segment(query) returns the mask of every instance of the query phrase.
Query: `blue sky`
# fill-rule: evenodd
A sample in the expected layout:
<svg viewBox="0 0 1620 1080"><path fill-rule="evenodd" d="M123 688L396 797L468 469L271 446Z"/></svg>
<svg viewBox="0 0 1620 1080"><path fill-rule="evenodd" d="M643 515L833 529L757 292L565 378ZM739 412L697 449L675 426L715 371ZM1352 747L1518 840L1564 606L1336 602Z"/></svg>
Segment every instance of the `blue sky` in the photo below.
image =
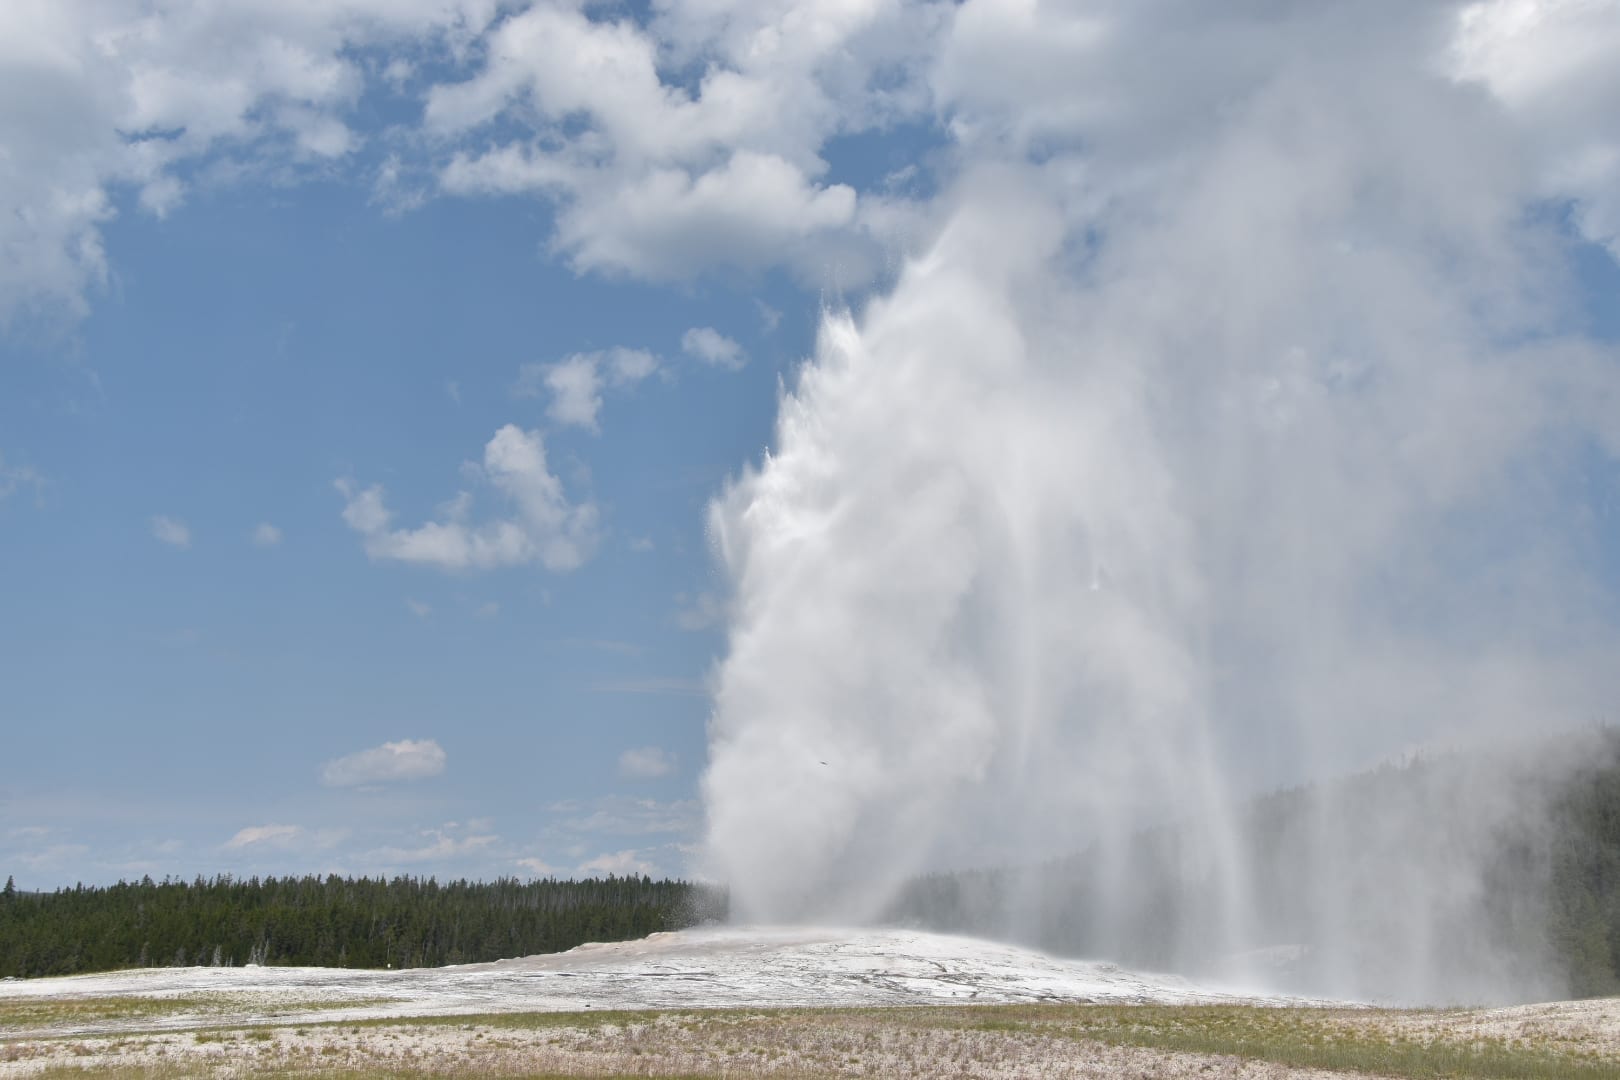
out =
<svg viewBox="0 0 1620 1080"><path fill-rule="evenodd" d="M459 0L112 4L39 0L0 12L0 435L0 868L26 888L162 874L322 872L460 875L691 872L703 837L713 688L748 680L722 671L728 626L773 641L765 600L740 617L728 606L752 563L714 551L711 521L751 535L761 521L709 508L731 481L769 509L770 465L779 398L805 363L836 366L817 336L825 312L906 303L976 215L990 215L966 289L1037 345L1069 314L1127 313L1141 297L1184 297L1178 308L1107 339L1152 350L1212 340L1187 277L1149 278L1145 250L1179 273L1207 249L1244 263L1215 296L1234 352L1279 342L1239 340L1240 315L1283 325L1305 298L1427 333L1425 350L1518 338L1575 341L1601 360L1515 390L1522 414L1577 440L1585 463L1559 473L1558 514L1582 525L1583 566L1558 589L1598 598L1596 623L1614 628L1616 556L1613 341L1620 336L1619 10L1607 3L1378 5L1342 25L1329 4L1290 4L1286 18L1212 14L1188 0L1116 7L896 0L654 0L649 4ZM1297 283L1343 272L1268 247L1269 207L1303 207L1289 226L1301 252L1391 249L1377 274L1472 258L1467 287L1433 301ZM827 475L896 460L956 432L924 423L909 443L883 441L936 398L909 383L872 410L874 431L826 449ZM1380 340L1299 321L1273 369L1216 357L1207 366L1274 389L1299 342L1375 350ZM827 565L845 567L908 522L903 486ZM1462 458L1487 461L1493 444L1468 423L1434 425ZM1300 515L1385 505L1348 481ZM897 357L953 345L910 332L870 336ZM1421 105L1381 131L1386 83ZM1273 104L1317 99L1329 101L1300 128ZM766 666L822 652L788 635ZM1323 454L1353 475L1382 476L1383 462ZM1473 476L1433 457L1433 490ZM1262 151L1272 136L1301 157L1285 171ZM1078 548L1066 562L1094 591L1100 573ZM1197 455L1155 433L1169 467ZM1390 530L1411 528L1417 512L1391 500ZM880 580L851 601L889 611ZM1505 415L1488 395L1478 399L1481 431ZM1363 195L1339 202L1334 177L1353 174ZM767 788L790 776L768 764L748 770ZM1311 143L1343 121L1334 154ZM1550 420L1555 398L1591 411ZM1343 61L1300 74L1297 55ZM1398 436L1429 427L1390 412ZM1025 279L1020 245L1045 261ZM1255 181L1222 188L1226 168Z"/></svg>
<svg viewBox="0 0 1620 1080"><path fill-rule="evenodd" d="M329 871L480 875L683 870L700 822L695 780L704 762L705 679L720 640L705 502L767 443L780 381L808 353L821 287L765 265L655 283L578 271L550 250L552 208L534 196L434 197L399 213L378 202L376 144L391 124L419 122L422 103L369 85L339 110L358 148L334 160L274 159L276 148L207 148L172 167L192 185L184 202L158 217L127 184L105 183L108 211L94 229L106 262L73 288L12 307L0 346L0 431L7 495L0 501L4 759L0 769L0 862L27 887L139 875ZM567 499L598 512L578 566L553 571L536 562L471 569L370 558L344 517L339 482L382 486L402 525L422 522L469 484L463 470L505 424L538 434ZM652 354L658 371L628 386L605 386L594 430L548 418L551 391L523 371L621 347ZM330 761L392 744L394 761L333 784L322 770ZM833 155L857 173L895 150L854 146ZM728 350L716 362L682 348L695 328ZM225 180L207 172L234 157L262 155ZM501 496L484 489L473 513L501 515ZM370 68L415 51L412 45L355 61Z"/></svg>
<svg viewBox="0 0 1620 1080"><path fill-rule="evenodd" d="M694 778L703 761L704 681L719 629L700 607L715 586L704 534L705 500L766 442L779 378L805 350L815 299L765 276L742 289L698 283L680 291L591 282L544 258L545 217L520 200L437 201L407 216L380 215L351 187L315 184L204 195L161 222L131 214L105 230L115 279L74 326L25 329L8 343L0 419L14 463L39 470L4 506L8 744L5 818L31 884L142 872L413 869L401 860L369 862L349 844L411 848L410 832L487 818L450 835L500 835L501 841L425 865L433 872L519 872L520 857L568 871L602 854L658 847L635 864L680 869L667 844L692 840ZM423 519L465 485L460 470L504 423L545 432L547 451L570 496L601 508L600 533L584 566L557 574L529 565L463 572L371 561L343 520L339 478L381 484L404 519ZM642 348L662 357L661 374L606 396L596 432L549 424L543 397L516 397L521 367L615 346ZM359 793L320 784L324 761L400 739L434 739L446 754L439 774ZM325 852L221 850L241 828L267 824L319 829L331 821L355 822L341 845ZM724 326L748 361L733 371L682 355L681 336L691 327ZM626 824L578 834L565 823L622 805ZM640 776L619 768L625 750L662 750ZM183 529L184 539L157 535L160 517ZM640 834L642 817L668 834Z"/></svg>

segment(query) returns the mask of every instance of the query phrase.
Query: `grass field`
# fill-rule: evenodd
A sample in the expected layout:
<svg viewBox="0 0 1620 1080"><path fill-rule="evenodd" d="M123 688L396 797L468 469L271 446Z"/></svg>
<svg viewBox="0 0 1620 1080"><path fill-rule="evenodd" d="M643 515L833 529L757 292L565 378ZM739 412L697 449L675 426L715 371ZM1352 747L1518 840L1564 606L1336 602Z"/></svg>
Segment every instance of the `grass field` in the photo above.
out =
<svg viewBox="0 0 1620 1080"><path fill-rule="evenodd" d="M190 1076L370 1078L375 1077L619 1077L1014 1077L1370 1075L1419 1078L1454 1077L1620 1079L1620 1001L1573 1002L1502 1010L1401 1010L1281 1008L1260 1006L1046 1005L503 1014L326 1023L211 1025L199 1002L178 998L101 998L8 1006L0 1015L0 1076L155 1078ZM134 1020L136 1027L110 1034L73 1034L73 1027L90 1018ZM178 1028L154 1029L175 1019L186 1022Z"/></svg>

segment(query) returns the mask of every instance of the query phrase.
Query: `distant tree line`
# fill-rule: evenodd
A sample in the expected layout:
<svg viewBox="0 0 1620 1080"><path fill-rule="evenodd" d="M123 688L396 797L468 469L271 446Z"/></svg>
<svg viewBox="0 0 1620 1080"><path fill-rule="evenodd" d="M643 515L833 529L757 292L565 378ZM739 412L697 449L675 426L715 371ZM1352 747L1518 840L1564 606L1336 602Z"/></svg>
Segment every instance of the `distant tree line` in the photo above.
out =
<svg viewBox="0 0 1620 1080"><path fill-rule="evenodd" d="M271 964L370 968L438 966L560 951L591 941L625 940L683 927L723 913L724 900L685 882L632 876L598 879L438 883L434 878L256 877L244 879L222 876L208 879L123 882L105 887L74 886L49 893L21 893L8 878L0 897L0 976L33 977L154 966Z"/></svg>

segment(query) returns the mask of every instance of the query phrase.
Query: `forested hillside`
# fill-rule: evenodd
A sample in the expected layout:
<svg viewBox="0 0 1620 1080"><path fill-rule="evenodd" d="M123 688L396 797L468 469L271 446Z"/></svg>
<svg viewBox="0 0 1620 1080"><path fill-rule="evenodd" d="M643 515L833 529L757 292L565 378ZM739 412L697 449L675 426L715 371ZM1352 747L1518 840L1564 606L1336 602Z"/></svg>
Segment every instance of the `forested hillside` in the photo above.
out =
<svg viewBox="0 0 1620 1080"><path fill-rule="evenodd" d="M588 941L625 940L680 927L718 912L696 888L686 882L629 877L568 881L437 882L431 878L357 879L332 876L141 882L28 894L8 886L0 895L0 977L57 975L143 966L272 964L371 967L438 966L565 950Z"/></svg>

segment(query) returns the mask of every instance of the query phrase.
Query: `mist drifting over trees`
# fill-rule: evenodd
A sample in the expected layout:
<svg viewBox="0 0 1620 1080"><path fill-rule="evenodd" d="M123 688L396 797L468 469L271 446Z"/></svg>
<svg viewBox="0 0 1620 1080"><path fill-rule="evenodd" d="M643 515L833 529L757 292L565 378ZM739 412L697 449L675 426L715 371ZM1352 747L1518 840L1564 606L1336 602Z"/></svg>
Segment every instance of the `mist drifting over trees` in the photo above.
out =
<svg viewBox="0 0 1620 1080"><path fill-rule="evenodd" d="M1223 934L1211 873L1194 852L1198 830L1179 823L1145 830L1106 853L1099 845L1046 863L924 875L905 884L885 917L889 922L1017 940L1065 955L1109 955L1138 968L1183 970L1301 994L1388 1001L1513 1001L1610 994L1620 990L1620 732L1611 730L1482 751L1424 757L1329 782L1292 788L1249 802L1235 815L1249 908L1243 945ZM1124 887L1110 886L1100 872L1111 862Z"/></svg>

